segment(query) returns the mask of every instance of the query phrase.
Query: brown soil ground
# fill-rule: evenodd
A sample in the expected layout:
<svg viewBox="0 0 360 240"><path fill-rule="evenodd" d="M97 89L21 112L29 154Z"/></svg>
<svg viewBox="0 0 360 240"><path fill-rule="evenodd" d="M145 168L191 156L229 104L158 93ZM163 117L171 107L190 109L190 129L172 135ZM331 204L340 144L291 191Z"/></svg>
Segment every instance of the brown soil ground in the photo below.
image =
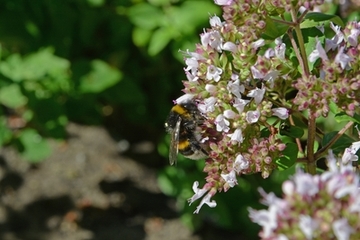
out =
<svg viewBox="0 0 360 240"><path fill-rule="evenodd" d="M156 170L148 167L132 159L119 154L119 144L111 138L105 128L70 124L68 128L69 138L66 142L50 141L54 152L50 158L36 165L32 165L21 159L16 151L10 148L3 148L0 152L0 239L5 240L132 240L187 240L240 239L233 234L208 226L195 233L183 225L174 207L174 200L162 194L157 184L156 177ZM154 149L150 142L138 146L145 148Z"/></svg>

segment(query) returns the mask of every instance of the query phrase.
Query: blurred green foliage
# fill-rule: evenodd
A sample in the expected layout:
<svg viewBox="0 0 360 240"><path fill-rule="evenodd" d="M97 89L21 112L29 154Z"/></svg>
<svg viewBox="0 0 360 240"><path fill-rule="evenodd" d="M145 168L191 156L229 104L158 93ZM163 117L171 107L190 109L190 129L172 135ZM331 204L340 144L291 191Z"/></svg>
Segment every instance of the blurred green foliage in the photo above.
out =
<svg viewBox="0 0 360 240"><path fill-rule="evenodd" d="M126 129L114 125L138 125L162 136L162 125L173 99L181 95L181 81L184 77L182 63L174 58L183 59L179 49L193 48L201 28L207 25L209 13L219 13L219 9L210 0L198 1L173 1L163 0L159 1L95 0L2 0L0 4L0 105L0 145L15 145L26 159L32 162L40 162L52 153L45 138L66 138L65 128L70 120L86 124L101 124L108 118L115 129Z"/></svg>
<svg viewBox="0 0 360 240"><path fill-rule="evenodd" d="M220 8L214 5L212 0L193 1L149 0L52 0L1 0L0 5L0 42L1 46L0 65L0 145L15 145L26 160L35 163L41 161L52 153L46 138L66 139L66 126L71 121L87 124L99 124L110 123L110 127L121 132L117 134L140 139L146 137L143 128L156 140L160 140L159 151L166 159L168 155L168 139L164 139L163 123L174 99L181 95L182 84L180 80L185 79L183 57L179 50L194 50L203 28L209 27L209 14L220 14ZM192 195L192 182L205 178L201 172L203 161L180 160L177 167L167 167L159 173L159 182L164 193L176 198L184 220L194 229L200 226L202 221L206 219L217 225L228 229L239 230L239 226L244 226L244 234L253 238L259 229L248 220L247 206L259 208L257 187L261 186L268 191L277 187L281 179L274 173L270 180L262 180L260 176L245 176L239 180L239 185L225 194L218 194L215 199L219 206L213 209L203 208L199 215L193 215L196 206L188 206L186 199ZM133 133L135 127L139 127L138 132Z"/></svg>

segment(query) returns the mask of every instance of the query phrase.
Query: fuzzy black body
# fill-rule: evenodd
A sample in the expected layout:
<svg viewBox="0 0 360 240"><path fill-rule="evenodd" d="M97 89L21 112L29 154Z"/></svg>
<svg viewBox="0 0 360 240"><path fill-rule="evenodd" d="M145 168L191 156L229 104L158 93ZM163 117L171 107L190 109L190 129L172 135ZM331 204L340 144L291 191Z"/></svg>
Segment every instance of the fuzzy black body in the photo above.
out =
<svg viewBox="0 0 360 240"><path fill-rule="evenodd" d="M166 130L171 134L171 140L169 154L169 161L172 166L177 160L177 156L178 152L188 158L196 160L206 157L208 155L201 145L200 140L201 140L201 136L199 132L199 126L202 122L202 117L195 103L190 101L175 105L171 110L165 125Z"/></svg>

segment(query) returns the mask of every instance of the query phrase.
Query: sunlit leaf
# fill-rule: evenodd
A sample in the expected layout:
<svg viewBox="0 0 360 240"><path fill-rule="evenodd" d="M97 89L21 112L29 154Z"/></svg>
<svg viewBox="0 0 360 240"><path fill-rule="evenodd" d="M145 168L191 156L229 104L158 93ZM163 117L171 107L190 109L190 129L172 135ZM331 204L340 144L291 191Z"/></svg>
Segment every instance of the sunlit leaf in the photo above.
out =
<svg viewBox="0 0 360 240"><path fill-rule="evenodd" d="M81 92L86 93L97 93L103 91L117 83L121 79L122 75L119 70L113 68L106 63L100 60L93 60L91 63L92 70L87 74L80 79L80 85L79 87Z"/></svg>
<svg viewBox="0 0 360 240"><path fill-rule="evenodd" d="M41 161L50 156L51 153L51 149L46 139L42 138L35 130L31 129L26 129L21 132L19 136L19 140L22 145L23 148L22 155L25 159L32 163L36 163Z"/></svg>
<svg viewBox="0 0 360 240"><path fill-rule="evenodd" d="M11 85L0 88L0 103L10 108L17 108L23 106L27 103L27 99L23 94L20 89L19 85L15 84L11 84Z"/></svg>

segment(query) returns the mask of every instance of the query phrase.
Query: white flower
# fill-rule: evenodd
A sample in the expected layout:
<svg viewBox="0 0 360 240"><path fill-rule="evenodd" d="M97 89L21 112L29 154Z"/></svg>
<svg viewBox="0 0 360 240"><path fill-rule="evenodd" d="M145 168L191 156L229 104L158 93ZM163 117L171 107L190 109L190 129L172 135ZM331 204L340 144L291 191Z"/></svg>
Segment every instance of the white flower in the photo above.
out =
<svg viewBox="0 0 360 240"><path fill-rule="evenodd" d="M210 84L206 84L205 86L205 90L210 93L212 94L216 92L216 88L217 89L215 85Z"/></svg>
<svg viewBox="0 0 360 240"><path fill-rule="evenodd" d="M260 116L260 112L257 110L253 111L248 111L246 114L246 121L251 124L252 123L256 123L258 120Z"/></svg>
<svg viewBox="0 0 360 240"><path fill-rule="evenodd" d="M264 56L265 58L269 59L275 56L275 52L274 49L270 48L269 48L265 51Z"/></svg>
<svg viewBox="0 0 360 240"><path fill-rule="evenodd" d="M236 113L230 109L228 109L224 111L223 115L228 119L234 119L236 117Z"/></svg>
<svg viewBox="0 0 360 240"><path fill-rule="evenodd" d="M198 68L198 60L192 57L193 58L187 58L185 61L185 62L187 66L187 68L185 68L185 71L190 71L192 75L196 75Z"/></svg>
<svg viewBox="0 0 360 240"><path fill-rule="evenodd" d="M354 201L351 203L349 208L350 212L355 212L360 213L360 197L356 197Z"/></svg>
<svg viewBox="0 0 360 240"><path fill-rule="evenodd" d="M190 205L195 201L203 196L208 190L203 188L202 189L198 188L199 184L198 180L197 182L196 180L193 184L192 188L195 194L189 199L188 200L188 201Z"/></svg>
<svg viewBox="0 0 360 240"><path fill-rule="evenodd" d="M285 43L282 43L278 44L275 48L275 56L280 59L283 60L281 59L285 59L285 55L286 45Z"/></svg>
<svg viewBox="0 0 360 240"><path fill-rule="evenodd" d="M289 181L285 181L282 185L282 190L285 195L289 196L293 195L293 194L295 190L295 186L293 182L288 180Z"/></svg>
<svg viewBox="0 0 360 240"><path fill-rule="evenodd" d="M231 141L236 141L234 142L242 143L244 139L242 134L242 130L238 128L233 132L235 133L229 134L228 135L230 138L231 136Z"/></svg>
<svg viewBox="0 0 360 240"><path fill-rule="evenodd" d="M346 218L342 218L333 222L332 226L334 233L338 240L348 240L350 236L354 231L354 230L351 226L350 227Z"/></svg>
<svg viewBox="0 0 360 240"><path fill-rule="evenodd" d="M209 23L210 21L210 25L213 27L217 27L217 26L221 27L223 25L219 17L215 15L211 17Z"/></svg>
<svg viewBox="0 0 360 240"><path fill-rule="evenodd" d="M189 81L191 82L195 82L200 78L187 71L185 72L187 73L185 73L188 80Z"/></svg>
<svg viewBox="0 0 360 240"><path fill-rule="evenodd" d="M272 70L268 72L263 78L263 79L269 83L271 89L272 88L274 87L274 82L278 77L280 74L280 72L278 71L274 71Z"/></svg>
<svg viewBox="0 0 360 240"><path fill-rule="evenodd" d="M273 114L274 115L283 120L287 119L289 115L288 112L289 111L285 108L281 107L277 108L273 108L272 110Z"/></svg>
<svg viewBox="0 0 360 240"><path fill-rule="evenodd" d="M360 30L358 29L351 29L350 34L348 37L348 41L351 46L356 47L358 44L358 37L360 33Z"/></svg>
<svg viewBox="0 0 360 240"><path fill-rule="evenodd" d="M309 174L298 171L294 176L293 179L295 183L296 187L296 192L302 195L311 196L313 196L319 192L319 189L317 181L317 176L313 176Z"/></svg>
<svg viewBox="0 0 360 240"><path fill-rule="evenodd" d="M220 79L220 77L222 73L223 72L221 68L216 67L213 65L211 65L207 67L207 71L206 78L208 80L212 80L212 79L216 82L218 82Z"/></svg>
<svg viewBox="0 0 360 240"><path fill-rule="evenodd" d="M357 157L356 153L360 147L360 141L359 141L352 143L352 145L348 148L346 148L342 157L342 162L345 166L346 165L350 162L354 161L358 161L358 155Z"/></svg>
<svg viewBox="0 0 360 240"><path fill-rule="evenodd" d="M219 52L223 51L221 50L222 40L223 42L221 35L218 30L214 30L209 32L205 32L199 37L201 37L201 41L202 45L206 47L208 45Z"/></svg>
<svg viewBox="0 0 360 240"><path fill-rule="evenodd" d="M265 92L265 88L263 86L261 89L257 88L250 91L247 95L247 97L253 97L256 104L259 104L262 100Z"/></svg>
<svg viewBox="0 0 360 240"><path fill-rule="evenodd" d="M216 125L216 130L219 132L228 132L230 128L229 127L229 121L221 114L220 114L216 117L215 121Z"/></svg>
<svg viewBox="0 0 360 240"><path fill-rule="evenodd" d="M226 43L222 45L222 49L226 51L229 51L233 53L237 52L237 45L232 42L226 42Z"/></svg>
<svg viewBox="0 0 360 240"><path fill-rule="evenodd" d="M238 174L243 170L247 169L249 166L249 162L240 154L238 154L236 158L234 163L233 164L233 168Z"/></svg>
<svg viewBox="0 0 360 240"><path fill-rule="evenodd" d="M340 44L343 41L344 37L343 33L341 31L340 26L336 26L331 22L330 21L330 26L331 28L335 33L334 37L331 39L326 39L325 42L325 51L328 52L331 48L331 50L335 50Z"/></svg>
<svg viewBox="0 0 360 240"><path fill-rule="evenodd" d="M236 176L236 173L233 169L230 173L226 174L221 174L221 177L228 183L230 187L233 187L238 184Z"/></svg>
<svg viewBox="0 0 360 240"><path fill-rule="evenodd" d="M240 82L238 78L234 81L232 81L230 80L227 85L227 90L233 94L238 98L241 99L241 92L242 94L245 90L245 86L244 85L240 85Z"/></svg>
<svg viewBox="0 0 360 240"><path fill-rule="evenodd" d="M256 211L250 208L249 209L249 216L253 222L257 223L261 226L263 227L263 238L267 238L271 236L271 234L277 227L277 223L276 219L277 217L276 212L277 214L277 208L275 205L271 205L268 210L260 210Z"/></svg>
<svg viewBox="0 0 360 240"><path fill-rule="evenodd" d="M199 184L198 180L197 182L196 180L193 184L192 188L195 194L189 199L188 200L190 206L194 201L195 201L200 198L207 192L208 192L208 189L204 188L200 189L198 188ZM206 204L210 207L216 207L216 203L213 199L213 201L209 201L212 196L209 192L205 197L203 197L199 205L194 212L195 213L199 213L200 210L203 205Z"/></svg>
<svg viewBox="0 0 360 240"><path fill-rule="evenodd" d="M301 230L304 234L307 240L308 239L312 239L314 230L316 230L317 229L319 225L317 221L311 218L310 216L306 215L300 215L299 218L299 226Z"/></svg>
<svg viewBox="0 0 360 240"><path fill-rule="evenodd" d="M337 55L335 57L334 62L340 64L341 68L344 69L348 66L348 63L352 60L351 57L344 53L344 47L341 47L338 51Z"/></svg>
<svg viewBox="0 0 360 240"><path fill-rule="evenodd" d="M215 103L217 102L217 98L213 97L209 97L204 100L204 103L199 103L198 106L199 111L203 113L213 112L215 109Z"/></svg>
<svg viewBox="0 0 360 240"><path fill-rule="evenodd" d="M317 41L315 49L310 53L308 58L310 62L314 62L320 57L322 60L327 61L328 59L328 58L324 49L322 46L321 42L317 39Z"/></svg>
<svg viewBox="0 0 360 240"><path fill-rule="evenodd" d="M215 4L222 6L224 6L231 5L233 1L234 0L214 0Z"/></svg>
<svg viewBox="0 0 360 240"><path fill-rule="evenodd" d="M212 196L209 192L205 197L203 197L200 203L197 207L195 211L192 213L197 214L198 214L201 208L204 204L206 204L210 207L212 208L216 207L217 203L214 200L210 201L210 200Z"/></svg>
<svg viewBox="0 0 360 240"><path fill-rule="evenodd" d="M184 95L176 99L175 102L177 104L179 104L183 102L187 102L193 99L195 95L193 94L184 94Z"/></svg>
<svg viewBox="0 0 360 240"><path fill-rule="evenodd" d="M258 40L254 42L251 44L252 48L256 50L257 49L265 45L265 40L263 39L258 39Z"/></svg>

